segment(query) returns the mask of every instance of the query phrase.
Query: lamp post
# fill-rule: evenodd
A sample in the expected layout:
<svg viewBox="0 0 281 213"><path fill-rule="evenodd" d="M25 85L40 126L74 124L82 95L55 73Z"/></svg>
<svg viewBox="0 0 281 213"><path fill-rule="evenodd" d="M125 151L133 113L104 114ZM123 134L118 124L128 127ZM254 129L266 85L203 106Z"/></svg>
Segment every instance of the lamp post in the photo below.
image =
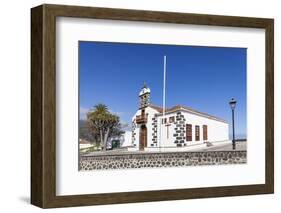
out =
<svg viewBox="0 0 281 213"><path fill-rule="evenodd" d="M232 98L229 103L230 107L232 111L232 134L233 132L232 145L234 151L236 149L235 138L235 133L234 118L234 110L236 106L237 101L233 98Z"/></svg>

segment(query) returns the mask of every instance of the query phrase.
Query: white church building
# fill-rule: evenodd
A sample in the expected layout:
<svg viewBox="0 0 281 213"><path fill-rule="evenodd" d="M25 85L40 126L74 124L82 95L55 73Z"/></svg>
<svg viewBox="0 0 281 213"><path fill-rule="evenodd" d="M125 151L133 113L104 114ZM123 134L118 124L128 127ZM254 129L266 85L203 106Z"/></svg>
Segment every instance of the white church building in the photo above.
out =
<svg viewBox="0 0 281 213"><path fill-rule="evenodd" d="M232 143L229 139L229 126L226 121L217 117L183 106L179 105L169 108L165 108L164 112L162 107L156 106L150 103L150 90L145 84L139 94L139 108L132 119L132 130L129 150L134 151L181 151L196 149L209 146L226 143Z"/></svg>

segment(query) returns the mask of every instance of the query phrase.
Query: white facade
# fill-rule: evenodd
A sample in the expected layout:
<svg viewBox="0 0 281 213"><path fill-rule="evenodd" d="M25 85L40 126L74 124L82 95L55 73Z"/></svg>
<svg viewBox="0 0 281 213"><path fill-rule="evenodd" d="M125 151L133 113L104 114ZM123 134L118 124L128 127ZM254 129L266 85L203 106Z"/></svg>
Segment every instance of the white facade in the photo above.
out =
<svg viewBox="0 0 281 213"><path fill-rule="evenodd" d="M132 131L125 131L125 132L121 137L120 142L121 140L121 146L124 147L128 147L132 146L132 141L131 143L132 139Z"/></svg>
<svg viewBox="0 0 281 213"><path fill-rule="evenodd" d="M198 148L198 146L202 145L206 146L206 143L222 143L229 142L229 127L228 123L221 119L183 106L176 106L166 110L163 116L163 108L155 106L149 103L150 94L150 90L145 87L147 93L141 92L140 95L140 108L132 118L132 135L131 146L136 150L162 151L160 150L162 149L166 151L173 150L189 150L193 148Z"/></svg>
<svg viewBox="0 0 281 213"><path fill-rule="evenodd" d="M139 149L140 143L140 138L141 128L142 124L137 124L136 121L137 116L141 116L141 111L143 110L138 110L136 114L133 116L132 121L133 128L132 133L132 146L137 147L135 148ZM148 122L145 124L147 131L147 146L145 147L151 147L151 143L153 138L152 132L153 134L153 127L152 122ZM152 121L152 117L153 119L155 115L156 114L159 112L151 107L146 107L145 112L147 117L147 121ZM149 144L150 142L150 146Z"/></svg>

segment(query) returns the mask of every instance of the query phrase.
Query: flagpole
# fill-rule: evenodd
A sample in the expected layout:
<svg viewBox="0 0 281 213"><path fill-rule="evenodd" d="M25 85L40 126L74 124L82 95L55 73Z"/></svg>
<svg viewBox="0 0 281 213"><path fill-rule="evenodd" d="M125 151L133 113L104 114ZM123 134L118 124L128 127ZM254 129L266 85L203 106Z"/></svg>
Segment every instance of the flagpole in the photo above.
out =
<svg viewBox="0 0 281 213"><path fill-rule="evenodd" d="M166 96L165 98L166 94L166 91L165 93L166 87L166 54L164 57L164 67L163 82L163 116L165 116L165 104L166 106L165 100Z"/></svg>
<svg viewBox="0 0 281 213"><path fill-rule="evenodd" d="M164 65L163 69L164 67L163 72L163 107L162 114L163 120L165 115L166 101L166 55L164 55ZM164 132L165 128L163 128L163 131L160 132L163 133L163 138L162 136L163 140L165 135ZM160 150L161 152L162 145L161 138L160 141ZM160 124L161 126L161 130L162 128L162 125L166 125L164 123L163 124L161 120Z"/></svg>

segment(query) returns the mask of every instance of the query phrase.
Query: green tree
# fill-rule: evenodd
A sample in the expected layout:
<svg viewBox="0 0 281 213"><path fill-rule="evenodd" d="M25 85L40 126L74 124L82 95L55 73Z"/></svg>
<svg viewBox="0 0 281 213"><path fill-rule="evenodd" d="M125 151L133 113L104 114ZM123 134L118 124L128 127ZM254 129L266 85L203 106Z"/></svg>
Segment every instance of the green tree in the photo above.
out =
<svg viewBox="0 0 281 213"><path fill-rule="evenodd" d="M94 106L93 110L87 113L87 118L89 129L99 137L99 140L103 151L104 150L105 151L107 147L107 142L110 137L117 136L121 134L122 133L121 128L120 120L119 116L110 113L107 106L103 104L99 104Z"/></svg>

